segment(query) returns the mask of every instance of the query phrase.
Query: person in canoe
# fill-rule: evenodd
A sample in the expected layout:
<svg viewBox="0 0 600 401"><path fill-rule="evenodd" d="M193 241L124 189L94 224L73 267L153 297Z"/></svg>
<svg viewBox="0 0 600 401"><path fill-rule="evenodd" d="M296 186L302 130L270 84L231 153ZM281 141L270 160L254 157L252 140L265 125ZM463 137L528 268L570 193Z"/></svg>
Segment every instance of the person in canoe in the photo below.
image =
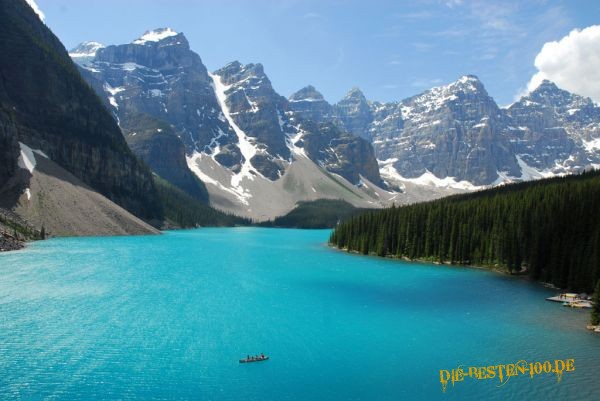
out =
<svg viewBox="0 0 600 401"><path fill-rule="evenodd" d="M262 353L260 355L254 356L247 355L246 359L242 359L238 361L241 363L257 362L267 360L270 358Z"/></svg>

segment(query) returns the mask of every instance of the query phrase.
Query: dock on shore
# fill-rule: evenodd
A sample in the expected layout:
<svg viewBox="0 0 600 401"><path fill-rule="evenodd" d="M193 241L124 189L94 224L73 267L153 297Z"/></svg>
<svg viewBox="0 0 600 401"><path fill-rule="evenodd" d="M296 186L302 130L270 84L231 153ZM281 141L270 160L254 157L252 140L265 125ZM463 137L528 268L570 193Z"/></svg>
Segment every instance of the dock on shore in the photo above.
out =
<svg viewBox="0 0 600 401"><path fill-rule="evenodd" d="M593 305L588 298L587 295L582 294L580 295L572 293L564 293L551 297L545 299L553 302L561 302L564 306L568 306L576 308L591 308Z"/></svg>

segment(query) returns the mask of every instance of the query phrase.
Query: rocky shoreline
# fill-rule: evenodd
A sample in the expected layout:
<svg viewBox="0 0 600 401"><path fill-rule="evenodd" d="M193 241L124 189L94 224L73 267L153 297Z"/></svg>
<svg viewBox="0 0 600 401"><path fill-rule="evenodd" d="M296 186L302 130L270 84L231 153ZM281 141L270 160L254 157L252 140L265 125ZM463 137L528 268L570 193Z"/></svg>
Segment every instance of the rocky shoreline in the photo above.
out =
<svg viewBox="0 0 600 401"><path fill-rule="evenodd" d="M29 225L26 221L12 211L0 207L0 252L11 251L22 249L25 245L26 241L31 240L42 238L42 234Z"/></svg>
<svg viewBox="0 0 600 401"><path fill-rule="evenodd" d="M24 248L25 242L17 239L5 233L0 236L0 252L11 251L18 250Z"/></svg>

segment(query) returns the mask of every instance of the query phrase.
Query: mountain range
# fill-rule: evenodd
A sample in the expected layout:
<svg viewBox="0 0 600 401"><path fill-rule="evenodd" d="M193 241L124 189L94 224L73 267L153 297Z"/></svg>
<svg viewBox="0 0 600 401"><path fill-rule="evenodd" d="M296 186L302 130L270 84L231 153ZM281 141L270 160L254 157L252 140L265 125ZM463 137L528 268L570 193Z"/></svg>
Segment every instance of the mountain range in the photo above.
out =
<svg viewBox="0 0 600 401"><path fill-rule="evenodd" d="M499 107L476 76L466 74L451 84L433 88L403 101L384 103L369 100L355 87L339 102L330 105L314 86L306 86L286 99L275 91L261 64L245 64L235 61L211 73L193 51L184 35L167 27L147 32L129 44L104 47L96 42L85 42L69 52L85 78L103 99L126 133L127 140L131 145L139 131L131 121L131 115L143 114L168 124L171 138L178 138L183 146L187 168L206 185L209 202L221 209L258 219L271 218L290 210L296 202L320 198L342 198L359 207L374 207L425 200L457 192L470 191L504 183L571 173L600 165L600 108L589 99L562 90L547 80L535 90L508 107ZM155 172L160 159L174 172L185 169L181 148L175 153L160 145L163 154L140 155ZM189 185L172 179L174 184L191 193L195 190ZM155 137L169 129L155 128ZM147 135L147 142L159 141Z"/></svg>
<svg viewBox="0 0 600 401"><path fill-rule="evenodd" d="M167 28L147 32L129 44L104 47L87 41L69 53L81 66L82 75L98 93L121 126L131 147L155 172L190 194L203 192L196 187L206 185L210 204L220 209L259 220L269 219L289 211L300 201L324 198L344 199L359 207L381 207L398 194L387 189L381 178L373 147L368 140L352 134L334 122L307 119L294 109L291 101L275 92L261 64L244 64L233 62L213 72L208 72L198 55L192 51L185 36ZM190 180L172 180L172 176L188 176L192 174L201 180L194 188ZM151 152L141 152L135 149L155 149ZM167 135L172 146L164 146Z"/></svg>
<svg viewBox="0 0 600 401"><path fill-rule="evenodd" d="M448 85L436 87L402 101L383 103L369 100L355 87L341 100L330 105L314 86L306 86L287 98L277 93L261 65L234 61L211 73L192 49L185 35L167 27L146 32L131 43L105 46L97 42L85 42L68 52L23 0L1 1L0 20L7 29L0 33L0 52L19 56L0 60L0 207L37 229L43 226L52 234L68 235L155 232L153 227L243 223L231 214L262 221L286 214L301 202L338 198L358 208L376 208L396 204L410 203L511 182L571 173L600 166L600 108L591 100L560 89L549 80L508 107L499 107L476 76L466 75Z"/></svg>
<svg viewBox="0 0 600 401"><path fill-rule="evenodd" d="M589 99L561 90L551 81L543 81L538 88L506 108L499 107L486 91L480 80L473 75L467 75L448 85L434 88L400 102L384 103L368 101L359 89L352 89L344 99L334 105L328 105L314 88L308 87L291 96L297 109L314 119L332 121L345 127L348 131L371 141L374 147L382 175L386 180L454 188L471 189L513 181L526 180L580 171L588 167L598 167L600 160L600 108Z"/></svg>

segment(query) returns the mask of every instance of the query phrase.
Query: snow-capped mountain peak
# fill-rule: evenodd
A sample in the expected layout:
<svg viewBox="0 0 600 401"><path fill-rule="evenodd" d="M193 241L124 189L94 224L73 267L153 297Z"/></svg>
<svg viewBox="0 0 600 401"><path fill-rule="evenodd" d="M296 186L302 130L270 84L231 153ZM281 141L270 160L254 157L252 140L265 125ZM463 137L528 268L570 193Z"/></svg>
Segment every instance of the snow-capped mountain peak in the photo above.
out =
<svg viewBox="0 0 600 401"><path fill-rule="evenodd" d="M177 36L179 33L170 28L161 28L145 32L141 37L137 39L132 42L133 44L144 45L149 42L158 42L170 37Z"/></svg>
<svg viewBox="0 0 600 401"><path fill-rule="evenodd" d="M78 64L85 67L94 60L98 51L105 48L103 44L93 41L87 41L81 43L74 48L69 51L69 56Z"/></svg>
<svg viewBox="0 0 600 401"><path fill-rule="evenodd" d="M488 95L483 85L477 77L473 75L464 75L457 80L449 84L432 88L414 97L402 101L402 116L405 120L414 118L415 114L430 113L443 107L452 102L459 102L467 96L471 97L486 98Z"/></svg>
<svg viewBox="0 0 600 401"><path fill-rule="evenodd" d="M445 86L435 87L430 90L436 92L450 92L457 93L455 92L472 93L483 93L484 95L488 95L483 85L477 76L473 75L463 75L457 80Z"/></svg>
<svg viewBox="0 0 600 401"><path fill-rule="evenodd" d="M69 51L69 55L73 58L84 57L95 57L97 51L105 47L104 45L98 42L92 41L86 41L81 43L74 48Z"/></svg>
<svg viewBox="0 0 600 401"><path fill-rule="evenodd" d="M543 80L538 87L511 105L508 109L509 111L518 109L524 107L548 108L554 110L553 112L568 119L580 120L587 123L596 122L596 117L600 110L596 104L589 98L578 95L559 88L554 82Z"/></svg>
<svg viewBox="0 0 600 401"><path fill-rule="evenodd" d="M523 97L520 101L526 101L534 102L554 107L567 107L572 110L583 107L586 105L592 105L593 103L591 99L574 94L559 88L555 83L545 79L540 85L526 96Z"/></svg>
<svg viewBox="0 0 600 401"><path fill-rule="evenodd" d="M467 75L462 75L456 82L465 84L466 83L481 83L481 82L477 76L472 74L465 74Z"/></svg>
<svg viewBox="0 0 600 401"><path fill-rule="evenodd" d="M205 182L216 205L232 212L264 217L274 210L264 208L277 198L282 201L281 211L299 200L331 193L328 188L317 183L325 173L343 179L353 192L364 177L376 187L384 175L391 189L405 188L409 193L415 185L433 187L432 193L416 191L414 199L441 194L445 190L470 190L513 180L521 180L580 170L588 166L600 166L600 110L589 99L564 91L548 80L507 109L500 109L477 76L464 75L445 85L432 88L402 101L385 103L369 101L359 88L353 88L337 103L330 105L312 85L306 86L286 99L275 91L261 64L243 64L235 60L210 75L197 54L192 52L184 36L168 27L147 32L133 43L104 48L96 42L86 42L71 51L72 58L94 57L84 73L92 86L114 109L116 117L135 134L137 127L131 127L135 113L143 113L169 124L185 152L186 166ZM182 173L174 155L170 156L173 181L190 190L186 181L177 181ZM367 199L369 203L382 201L389 195L384 191ZM162 166L163 159L154 158L155 166Z"/></svg>

